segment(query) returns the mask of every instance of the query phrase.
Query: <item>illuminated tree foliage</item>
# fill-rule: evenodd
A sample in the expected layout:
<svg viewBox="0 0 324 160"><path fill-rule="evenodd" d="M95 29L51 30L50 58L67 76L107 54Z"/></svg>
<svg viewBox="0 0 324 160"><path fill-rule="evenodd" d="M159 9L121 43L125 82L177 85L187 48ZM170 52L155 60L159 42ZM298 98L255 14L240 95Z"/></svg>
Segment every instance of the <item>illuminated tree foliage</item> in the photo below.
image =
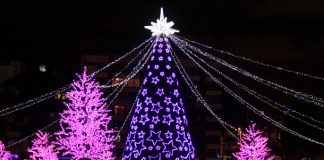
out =
<svg viewBox="0 0 324 160"><path fill-rule="evenodd" d="M0 159L3 160L10 160L10 152L5 150L5 147L3 143L2 142L1 140L0 142Z"/></svg>
<svg viewBox="0 0 324 160"><path fill-rule="evenodd" d="M31 154L30 158L33 160L58 160L57 154L58 153L54 151L54 145L49 142L49 134L45 132L40 131L36 134L37 138L32 141L32 145L28 150Z"/></svg>
<svg viewBox="0 0 324 160"><path fill-rule="evenodd" d="M114 139L113 134L114 130L109 128L109 124L111 117L108 110L105 109L106 105L106 98L102 98L103 94L99 88L99 83L95 82L93 78L86 75L86 68L85 68L82 75L77 74L78 80L73 82L72 87L73 89L67 93L67 95L69 102L64 103L67 108L59 115L61 116L60 125L62 130L56 133L58 149L63 152L63 155L70 155L74 159L109 160L114 159L112 150L115 146L111 144Z"/></svg>
<svg viewBox="0 0 324 160"><path fill-rule="evenodd" d="M271 150L271 149L267 147L268 138L262 136L262 131L258 130L254 127L257 125L253 123L246 129L246 133L243 133L242 140L238 143L240 147L240 151L236 153L232 154L239 160L270 160L274 159L274 156L268 156L268 155Z"/></svg>
<svg viewBox="0 0 324 160"><path fill-rule="evenodd" d="M173 69L173 65L171 55L171 48L169 39L163 36L161 36L156 38L153 50L147 68L146 76L143 81L142 88L139 96L136 100L136 106L131 120L130 131L128 134L125 147L123 154L123 160L137 159L142 160L161 160L172 159L170 160L195 159L195 150L192 144L191 136L188 129L188 122L186 117L184 104L182 98L176 72Z"/></svg>

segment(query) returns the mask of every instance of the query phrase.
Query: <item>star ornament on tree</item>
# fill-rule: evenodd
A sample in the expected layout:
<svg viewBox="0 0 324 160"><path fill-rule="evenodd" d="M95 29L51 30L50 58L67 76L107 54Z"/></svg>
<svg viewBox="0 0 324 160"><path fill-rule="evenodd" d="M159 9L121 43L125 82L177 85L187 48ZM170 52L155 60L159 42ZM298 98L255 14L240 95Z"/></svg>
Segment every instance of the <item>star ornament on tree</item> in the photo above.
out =
<svg viewBox="0 0 324 160"><path fill-rule="evenodd" d="M163 9L161 6L160 19L157 19L157 22L151 22L151 26L145 26L145 28L151 30L152 34L152 36L158 36L162 34L168 36L175 33L179 32L180 31L172 28L171 28L174 24L174 22L173 21L167 22L167 17L164 17Z"/></svg>

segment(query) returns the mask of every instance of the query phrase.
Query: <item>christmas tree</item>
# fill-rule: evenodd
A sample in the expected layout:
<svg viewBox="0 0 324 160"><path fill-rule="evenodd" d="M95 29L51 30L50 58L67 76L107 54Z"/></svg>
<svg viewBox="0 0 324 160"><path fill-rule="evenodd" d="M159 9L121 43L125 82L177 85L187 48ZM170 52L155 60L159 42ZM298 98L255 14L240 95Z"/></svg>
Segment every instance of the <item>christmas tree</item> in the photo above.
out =
<svg viewBox="0 0 324 160"><path fill-rule="evenodd" d="M262 131L258 130L254 127L257 125L253 123L246 129L246 133L243 133L242 140L238 143L240 147L240 151L236 153L232 154L239 160L270 160L274 159L274 156L267 156L271 150L271 149L267 147L267 144L268 138L262 136Z"/></svg>
<svg viewBox="0 0 324 160"><path fill-rule="evenodd" d="M63 155L70 155L74 159L109 160L113 159L112 149L115 147L111 144L114 139L113 135L114 130L109 128L109 123L112 118L108 113L111 112L105 109L106 105L106 98L102 98L103 94L99 88L99 83L95 82L92 77L86 75L86 68L85 68L82 75L77 75L79 79L73 82L72 87L73 89L66 94L70 102L64 103L67 108L60 114L61 118L60 123L61 131L57 133L56 132L58 149L63 152Z"/></svg>
<svg viewBox="0 0 324 160"><path fill-rule="evenodd" d="M54 145L49 142L49 134L45 132L39 131L40 132L36 133L37 138L32 141L32 146L28 150L31 154L30 158L33 160L58 160L57 154L58 153L54 152Z"/></svg>
<svg viewBox="0 0 324 160"><path fill-rule="evenodd" d="M0 143L0 159L3 160L9 160L10 158L10 152L5 150L5 147L3 143L2 142L1 140Z"/></svg>
<svg viewBox="0 0 324 160"><path fill-rule="evenodd" d="M154 159L161 160L172 159L170 160L195 159L195 150L193 146L190 134L188 130L188 122L186 116L185 107L181 95L178 78L176 73L173 69L173 61L171 57L171 46L167 35L176 32L176 30L171 29L172 24L166 22L166 19L163 15L163 11L161 11L161 16L157 23L152 23L153 26L145 27L153 31L152 32L156 39L150 60L146 68L146 76L143 80L142 89L139 96L136 100L136 106L131 120L130 131L128 134L125 147L123 154L123 160L137 159L142 160L149 160Z"/></svg>

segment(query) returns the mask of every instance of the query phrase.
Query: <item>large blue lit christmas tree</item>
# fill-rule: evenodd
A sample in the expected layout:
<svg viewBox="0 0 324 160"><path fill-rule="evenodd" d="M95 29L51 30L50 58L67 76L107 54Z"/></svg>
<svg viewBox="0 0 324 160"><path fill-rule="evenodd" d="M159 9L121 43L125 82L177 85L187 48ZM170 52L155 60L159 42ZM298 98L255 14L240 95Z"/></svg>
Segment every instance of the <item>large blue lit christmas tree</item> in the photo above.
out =
<svg viewBox="0 0 324 160"><path fill-rule="evenodd" d="M173 26L173 22L167 22L162 9L160 19L157 20L157 23L152 22L152 26L145 27L153 32L152 36L156 36L156 40L152 50L152 54L146 68L145 78L143 80L142 89L139 96L136 100L136 104L130 124L130 130L128 134L123 155L123 160L137 159L142 160L184 160L195 159L195 150L192 143L191 136L188 130L188 121L187 119L184 105L179 87L178 78L173 66L174 64L171 55L171 48L168 36L178 31L171 28Z"/></svg>

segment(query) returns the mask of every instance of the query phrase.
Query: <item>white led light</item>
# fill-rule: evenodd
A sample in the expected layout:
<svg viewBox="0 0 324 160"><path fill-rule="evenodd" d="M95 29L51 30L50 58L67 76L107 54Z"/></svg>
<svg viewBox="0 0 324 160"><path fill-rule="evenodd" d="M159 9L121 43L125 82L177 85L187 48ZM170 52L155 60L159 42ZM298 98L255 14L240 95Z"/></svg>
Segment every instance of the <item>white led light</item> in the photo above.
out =
<svg viewBox="0 0 324 160"><path fill-rule="evenodd" d="M166 35L167 36L171 35L177 32L179 32L179 30L174 29L170 28L174 25L174 23L173 21L167 22L167 17L164 17L163 8L161 8L160 17L160 19L157 19L157 22L151 22L151 26L145 26L145 28L150 30L152 32L152 36Z"/></svg>

